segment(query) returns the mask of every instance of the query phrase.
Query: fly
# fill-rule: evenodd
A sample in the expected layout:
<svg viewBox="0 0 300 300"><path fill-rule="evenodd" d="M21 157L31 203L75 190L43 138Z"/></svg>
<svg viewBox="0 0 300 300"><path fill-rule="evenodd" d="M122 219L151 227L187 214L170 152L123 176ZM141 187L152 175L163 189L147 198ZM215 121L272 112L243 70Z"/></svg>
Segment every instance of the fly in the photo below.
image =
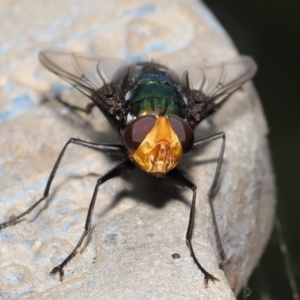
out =
<svg viewBox="0 0 300 300"><path fill-rule="evenodd" d="M106 174L98 179L90 202L84 230L77 244L71 253L57 266L49 273L54 276L57 272L61 281L64 275L64 267L74 257L91 228L92 215L99 187L105 182L111 179L122 175L138 167L149 174L158 177L166 176L174 179L184 187L188 188L193 192L189 220L186 235L186 242L193 260L204 276L204 286L208 286L209 281L220 281L202 267L195 254L192 245L192 237L194 224L197 186L179 172L177 166L183 155L191 150L195 150L215 140L221 139L222 141L215 173L210 190L207 194L213 218L218 246L221 257L225 258L216 223L212 202L212 197L216 188L221 169L225 147L225 132L220 132L201 140L194 140L194 130L198 124L220 107L231 94L254 76L256 72L256 64L250 57L242 56L237 60L216 66L193 66L187 67L181 72L175 72L165 66L153 62L131 63L118 59L106 58L96 59L72 52L56 50L46 50L41 52L39 57L42 64L49 70L68 82L93 101L84 108L69 106L89 113L95 106L99 108L117 132L122 136L123 144L97 144L74 138L70 138L63 147L56 161L48 179L43 196L28 209L13 219L0 224L0 229L19 223L23 218L48 197L51 185L68 145L75 144L102 152L124 156L124 161L112 169Z"/></svg>

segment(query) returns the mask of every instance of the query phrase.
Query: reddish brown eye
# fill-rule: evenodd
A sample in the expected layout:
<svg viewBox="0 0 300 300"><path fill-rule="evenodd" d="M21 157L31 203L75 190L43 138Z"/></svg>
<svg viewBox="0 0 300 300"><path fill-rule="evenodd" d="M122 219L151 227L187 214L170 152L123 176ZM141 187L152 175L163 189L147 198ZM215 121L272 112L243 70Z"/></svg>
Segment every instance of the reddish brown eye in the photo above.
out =
<svg viewBox="0 0 300 300"><path fill-rule="evenodd" d="M156 119L155 116L151 116L147 116L138 117L128 125L124 131L123 135L123 139L126 146L129 150L133 151L137 150L137 149L151 130L154 127Z"/></svg>
<svg viewBox="0 0 300 300"><path fill-rule="evenodd" d="M194 134L192 129L187 122L183 120L178 117L173 116L169 116L169 120L173 129L177 136L182 146L183 152L185 153L189 151L193 145L194 141Z"/></svg>

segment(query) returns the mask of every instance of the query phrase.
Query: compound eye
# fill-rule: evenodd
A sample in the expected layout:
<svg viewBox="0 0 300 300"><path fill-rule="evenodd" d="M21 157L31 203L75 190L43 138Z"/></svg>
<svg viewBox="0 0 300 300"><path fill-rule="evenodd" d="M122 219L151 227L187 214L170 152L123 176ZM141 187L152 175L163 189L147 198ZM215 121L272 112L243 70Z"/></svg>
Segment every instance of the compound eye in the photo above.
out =
<svg viewBox="0 0 300 300"><path fill-rule="evenodd" d="M180 142L182 147L183 153L185 153L189 151L193 145L194 141L194 133L192 129L187 122L183 120L178 117L172 116L170 116L169 119L170 123Z"/></svg>
<svg viewBox="0 0 300 300"><path fill-rule="evenodd" d="M155 116L151 116L147 116L138 117L128 125L124 131L123 135L123 139L126 147L131 151L136 151L140 145L144 140L154 126L156 121L156 117Z"/></svg>

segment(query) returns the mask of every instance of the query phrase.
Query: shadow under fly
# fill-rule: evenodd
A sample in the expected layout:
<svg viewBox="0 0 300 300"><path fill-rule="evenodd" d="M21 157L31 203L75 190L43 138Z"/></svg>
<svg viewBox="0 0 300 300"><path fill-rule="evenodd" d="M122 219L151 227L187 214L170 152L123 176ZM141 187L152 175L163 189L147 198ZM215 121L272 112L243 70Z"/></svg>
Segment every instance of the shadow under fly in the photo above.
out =
<svg viewBox="0 0 300 300"><path fill-rule="evenodd" d="M123 161L97 180L89 206L83 233L73 251L57 266L49 274L54 275L59 272L60 281L64 278L64 266L74 257L91 228L91 222L98 191L101 185L107 181L129 172L138 167L151 176L170 178L180 186L192 190L192 197L190 213L186 234L186 242L193 260L204 276L204 286L208 286L209 281L220 281L207 271L199 262L193 249L192 240L195 215L197 187L176 168L184 153L194 151L216 140L221 140L221 145L214 177L207 195L211 210L218 248L221 258L225 260L225 254L221 242L212 203L212 198L215 192L220 174L225 146L225 132L220 132L199 140L194 140L194 130L198 124L219 108L232 93L253 77L256 72L256 63L249 57L240 57L234 61L220 64L215 66L188 66L176 72L165 66L151 62L129 63L123 60L103 57L99 59L91 58L81 54L59 50L45 50L40 53L40 61L49 70L68 82L93 101L85 108L67 105L72 108L89 113L94 107L98 107L113 127L122 136L123 144L92 143L75 138L70 138L63 147L54 165L49 177L42 197L28 209L13 219L0 224L0 229L19 223L24 217L47 198L55 175L69 145L73 144L113 155L119 155L123 156Z"/></svg>

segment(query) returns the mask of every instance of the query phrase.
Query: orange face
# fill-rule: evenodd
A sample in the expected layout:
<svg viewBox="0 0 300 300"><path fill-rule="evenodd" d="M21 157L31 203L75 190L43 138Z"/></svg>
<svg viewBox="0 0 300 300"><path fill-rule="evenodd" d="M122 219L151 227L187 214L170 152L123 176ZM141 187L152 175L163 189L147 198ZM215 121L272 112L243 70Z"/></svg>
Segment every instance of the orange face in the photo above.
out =
<svg viewBox="0 0 300 300"><path fill-rule="evenodd" d="M183 154L188 151L192 147L194 139L193 131L185 121L177 117L171 116L165 116L145 115L138 118L128 125L124 132L124 141L131 156L141 169L149 173L159 176L165 174L176 167Z"/></svg>

